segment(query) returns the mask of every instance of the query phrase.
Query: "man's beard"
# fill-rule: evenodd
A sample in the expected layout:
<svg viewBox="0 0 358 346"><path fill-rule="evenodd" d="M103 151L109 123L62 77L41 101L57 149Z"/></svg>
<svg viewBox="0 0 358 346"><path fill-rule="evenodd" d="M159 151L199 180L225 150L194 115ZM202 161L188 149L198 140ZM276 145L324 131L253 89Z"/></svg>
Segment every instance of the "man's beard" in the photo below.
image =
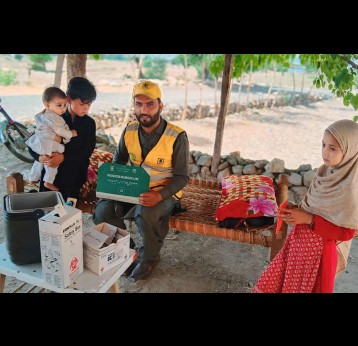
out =
<svg viewBox="0 0 358 346"><path fill-rule="evenodd" d="M160 110L158 110L158 112L152 116L147 114L143 114L137 115L136 113L136 118L140 124L144 127L150 127L157 122L160 116ZM147 121L142 121L141 117L143 116L146 116L151 118L151 120Z"/></svg>

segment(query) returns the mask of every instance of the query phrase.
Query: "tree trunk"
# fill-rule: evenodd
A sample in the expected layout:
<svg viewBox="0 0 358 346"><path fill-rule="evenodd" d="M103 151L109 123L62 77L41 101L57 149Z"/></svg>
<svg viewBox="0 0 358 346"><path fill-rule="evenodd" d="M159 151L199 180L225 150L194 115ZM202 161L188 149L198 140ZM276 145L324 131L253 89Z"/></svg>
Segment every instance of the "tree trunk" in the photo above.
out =
<svg viewBox="0 0 358 346"><path fill-rule="evenodd" d="M312 91L312 90L314 86L314 84L312 83L308 93L307 97L308 101L311 95Z"/></svg>
<svg viewBox="0 0 358 346"><path fill-rule="evenodd" d="M282 90L282 80L283 72L282 72L280 77L278 91L276 94L276 95L271 106L271 109L273 109L275 105L279 95L281 94Z"/></svg>
<svg viewBox="0 0 358 346"><path fill-rule="evenodd" d="M239 84L237 97L237 101L235 109L235 113L238 113L239 111L240 104L241 92L243 80L243 79L242 75L239 79Z"/></svg>
<svg viewBox="0 0 358 346"><path fill-rule="evenodd" d="M295 76L294 67L292 69L292 73L293 87L293 94L295 94L296 90L295 80Z"/></svg>
<svg viewBox="0 0 358 346"><path fill-rule="evenodd" d="M269 87L266 98L264 106L264 108L267 108L268 106L269 101L272 88L273 84L272 81L269 86Z"/></svg>
<svg viewBox="0 0 358 346"><path fill-rule="evenodd" d="M136 81L136 77L135 66L132 58L131 55L128 54L127 56L128 56L131 69L132 73L132 79L135 84Z"/></svg>
<svg viewBox="0 0 358 346"><path fill-rule="evenodd" d="M144 56L142 53L140 56L134 55L126 55L128 56L132 72L132 78L134 83L136 83L139 79L143 79L144 77L142 70L143 60L144 60Z"/></svg>
<svg viewBox="0 0 358 346"><path fill-rule="evenodd" d="M232 82L231 84L233 65L233 54L225 54L225 60L222 80L221 99L220 110L217 123L216 133L212 163L211 170L212 175L216 177L218 173L218 168L220 160L222 145L225 123L226 116L228 108L231 91Z"/></svg>
<svg viewBox="0 0 358 346"><path fill-rule="evenodd" d="M214 102L215 106L214 111L214 116L216 117L218 114L218 110L217 97L218 81L218 77L215 77L214 84Z"/></svg>
<svg viewBox="0 0 358 346"><path fill-rule="evenodd" d="M203 89L205 81L205 71L206 65L204 61L202 61L201 64L201 83L199 83L200 91L199 101L198 118L201 119L202 117L202 106L203 100L202 102L203 96Z"/></svg>
<svg viewBox="0 0 358 346"><path fill-rule="evenodd" d="M201 81L199 84L199 90L200 90L199 94L199 98L198 119L201 119L202 117L202 99L203 85Z"/></svg>
<svg viewBox="0 0 358 346"><path fill-rule="evenodd" d="M291 106L294 105L296 93L295 77L294 66L292 63L292 71L293 87L293 93L292 95L290 104Z"/></svg>
<svg viewBox="0 0 358 346"><path fill-rule="evenodd" d="M305 76L307 71L306 67L304 67L304 71L302 75L301 91L301 95L303 94L304 90L305 80Z"/></svg>
<svg viewBox="0 0 358 346"><path fill-rule="evenodd" d="M269 103L271 93L274 82L274 81L271 80L266 98L265 105L264 103L264 108L267 108ZM276 65L274 68L274 77L275 75L276 69Z"/></svg>
<svg viewBox="0 0 358 346"><path fill-rule="evenodd" d="M58 54L57 57L56 64L55 77L54 82L54 86L58 87L59 89L61 86L62 72L65 56L65 54Z"/></svg>
<svg viewBox="0 0 358 346"><path fill-rule="evenodd" d="M246 104L247 102L247 108L249 108L249 101L250 95L251 83L253 67L253 63L251 59L250 62L250 69L248 82L247 95L247 99Z"/></svg>
<svg viewBox="0 0 358 346"><path fill-rule="evenodd" d="M144 77L142 69L143 64L144 56L145 55L141 54L137 65L138 69L138 76L137 80L145 78Z"/></svg>
<svg viewBox="0 0 358 346"><path fill-rule="evenodd" d="M184 104L182 116L182 120L185 120L187 116L187 112L188 94L188 86L187 69L187 65L188 67L187 60L187 55L185 54L183 55L184 59L184 79L185 87Z"/></svg>
<svg viewBox="0 0 358 346"><path fill-rule="evenodd" d="M67 82L72 78L77 76L82 77L86 77L86 68L87 54L67 54Z"/></svg>

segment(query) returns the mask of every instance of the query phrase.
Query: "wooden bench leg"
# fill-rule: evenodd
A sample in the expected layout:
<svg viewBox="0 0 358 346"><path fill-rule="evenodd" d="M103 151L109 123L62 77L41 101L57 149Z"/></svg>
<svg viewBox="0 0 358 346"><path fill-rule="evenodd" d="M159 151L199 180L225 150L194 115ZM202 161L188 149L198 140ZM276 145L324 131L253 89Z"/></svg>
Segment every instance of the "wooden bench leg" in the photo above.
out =
<svg viewBox="0 0 358 346"><path fill-rule="evenodd" d="M274 230L273 233L271 249L270 254L270 261L272 261L282 247L287 237L287 225L284 221L282 224L282 226L280 232L276 235ZM276 224L274 228L275 231Z"/></svg>
<svg viewBox="0 0 358 346"><path fill-rule="evenodd" d="M0 274L0 293L3 293L4 289L6 275Z"/></svg>
<svg viewBox="0 0 358 346"><path fill-rule="evenodd" d="M109 292L112 293L120 293L119 288L119 286L118 281L116 282L110 287Z"/></svg>

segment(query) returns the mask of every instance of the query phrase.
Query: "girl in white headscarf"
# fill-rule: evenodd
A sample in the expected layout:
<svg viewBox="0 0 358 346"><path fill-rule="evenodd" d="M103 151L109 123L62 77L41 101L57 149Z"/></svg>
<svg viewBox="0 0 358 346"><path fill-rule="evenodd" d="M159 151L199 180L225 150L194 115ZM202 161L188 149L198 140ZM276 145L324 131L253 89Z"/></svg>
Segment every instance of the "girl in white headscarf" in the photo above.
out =
<svg viewBox="0 0 358 346"><path fill-rule="evenodd" d="M351 120L339 120L330 125L325 131L322 140L322 156L324 164L318 168L315 176L302 202L297 207L282 208L279 215L286 223L294 225L283 247L258 280L252 292L283 293L307 293L311 292L322 293L328 293L333 292L338 259L336 246L352 239L355 231L358 227L358 194L356 193L358 185L358 124ZM338 254L342 256L342 250Z"/></svg>

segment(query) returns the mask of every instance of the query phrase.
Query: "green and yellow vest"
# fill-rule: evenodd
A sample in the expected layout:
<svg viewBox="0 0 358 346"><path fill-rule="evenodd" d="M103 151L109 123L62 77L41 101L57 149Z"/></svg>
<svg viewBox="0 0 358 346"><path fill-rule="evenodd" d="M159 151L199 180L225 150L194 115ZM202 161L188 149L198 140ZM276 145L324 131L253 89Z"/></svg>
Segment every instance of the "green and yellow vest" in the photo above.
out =
<svg viewBox="0 0 358 346"><path fill-rule="evenodd" d="M168 123L162 135L155 147L154 146L143 161L142 152L139 139L139 133L138 133L140 125L138 121L132 121L127 125L124 140L129 154L129 158L132 165L140 166L145 169L150 175L150 188L157 190L157 191L164 187L173 178L173 167L172 163L173 147L177 136L185 131L179 127L172 124ZM182 197L182 191L178 191L173 197L177 199Z"/></svg>

